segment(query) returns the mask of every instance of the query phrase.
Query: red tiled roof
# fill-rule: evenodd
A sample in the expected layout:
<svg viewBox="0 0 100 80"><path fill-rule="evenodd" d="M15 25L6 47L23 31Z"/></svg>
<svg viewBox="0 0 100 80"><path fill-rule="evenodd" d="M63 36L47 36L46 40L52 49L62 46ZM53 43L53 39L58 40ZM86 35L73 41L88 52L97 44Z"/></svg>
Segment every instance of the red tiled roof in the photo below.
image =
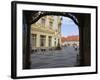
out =
<svg viewBox="0 0 100 80"><path fill-rule="evenodd" d="M61 42L70 41L79 41L79 36L75 35L77 36L73 36L63 37L61 38Z"/></svg>

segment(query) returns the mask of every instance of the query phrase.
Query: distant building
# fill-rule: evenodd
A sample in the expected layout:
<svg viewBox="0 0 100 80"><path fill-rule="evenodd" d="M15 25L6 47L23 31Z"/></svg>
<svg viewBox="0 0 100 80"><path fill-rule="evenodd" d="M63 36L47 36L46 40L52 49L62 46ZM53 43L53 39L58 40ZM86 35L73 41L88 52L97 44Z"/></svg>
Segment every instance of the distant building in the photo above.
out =
<svg viewBox="0 0 100 80"><path fill-rule="evenodd" d="M57 44L61 44L61 17L59 16L45 16L41 18L37 21L37 22L31 25L31 48L34 49L39 49L43 48L44 49L55 48L59 45Z"/></svg>
<svg viewBox="0 0 100 80"><path fill-rule="evenodd" d="M79 46L79 36L69 36L67 37L62 37L61 40L61 45L64 46Z"/></svg>

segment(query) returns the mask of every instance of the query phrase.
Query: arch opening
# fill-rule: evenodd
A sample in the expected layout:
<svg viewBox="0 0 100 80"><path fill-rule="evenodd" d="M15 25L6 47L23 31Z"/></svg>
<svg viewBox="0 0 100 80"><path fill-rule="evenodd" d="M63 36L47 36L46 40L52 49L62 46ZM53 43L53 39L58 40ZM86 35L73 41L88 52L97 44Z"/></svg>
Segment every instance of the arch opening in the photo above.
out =
<svg viewBox="0 0 100 80"><path fill-rule="evenodd" d="M78 54L82 52L83 50L84 49L79 49L83 47L82 38L83 37L81 33L80 33L82 29L81 25L80 16L81 18L80 14L76 13L68 13L62 12L64 13L60 12L62 13L54 12L50 12L34 11L24 11L25 13L24 17L26 20L24 23L24 25L26 21L27 28L30 27L30 38L29 36L30 40L28 41L30 41L28 46L30 46L29 50L28 51L30 52L28 56L32 57L30 56L33 55L37 55L38 53L39 57L36 58L39 59L39 58L41 54L44 54L40 57L44 57L48 59L46 60L44 60L47 61L47 62L43 63L45 62L43 61L39 64L39 61L37 61L37 64L36 65L37 65L39 66L36 66L35 65L34 62L35 60L31 58L31 62L34 66L31 65L30 64L30 68L34 69L37 68L47 68L64 67L69 67L80 66L80 62L81 63L79 60L78 64L74 64L75 62L71 64L69 62L68 65L65 65L66 62L64 64L63 62L59 64L60 63L56 64L61 60L66 61L68 61L63 59L65 59L64 57L65 57L62 53L67 53L66 52L66 51L61 53L62 50L63 46L61 42L61 36L62 38L61 29L62 29L61 26L62 25L61 21L62 21L64 17L70 18L75 25L76 25L78 30L79 30L77 35L82 39L79 39L76 43L74 40L73 44L71 44L78 52ZM51 64L51 62L48 63L48 62L48 60L53 60L49 57L51 57L51 55L56 57L58 56L62 56L63 55L63 57L61 57L60 57L58 61L55 59L57 61L53 61L56 63ZM71 45L67 42L68 44L64 46L69 46ZM78 46L78 48L77 49L74 47ZM84 56L79 57L81 58ZM65 54L66 56L67 58L67 55ZM49 55L48 56L48 57L45 56ZM27 43L22 43L25 44ZM56 54L58 53L59 55ZM81 27L81 29L79 28ZM24 59L23 61L25 61ZM24 69L26 69L25 67ZM25 26L24 27L25 29ZM24 35L25 37L25 34ZM79 44L80 43L82 44ZM34 54L31 54L32 53ZM33 60L33 63L32 62ZM54 64L56 65L53 65ZM48 65L50 66L47 66Z"/></svg>

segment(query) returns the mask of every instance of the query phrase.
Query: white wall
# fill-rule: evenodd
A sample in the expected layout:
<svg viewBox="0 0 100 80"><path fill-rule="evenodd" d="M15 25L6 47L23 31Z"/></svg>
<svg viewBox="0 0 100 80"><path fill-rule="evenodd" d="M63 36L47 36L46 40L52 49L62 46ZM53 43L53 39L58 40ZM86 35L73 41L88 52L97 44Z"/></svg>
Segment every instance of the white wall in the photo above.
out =
<svg viewBox="0 0 100 80"><path fill-rule="evenodd" d="M0 80L11 80L10 76L11 70L11 47L10 49L11 45L11 10L10 12L11 8L11 0L0 0L0 22L1 20L0 25ZM78 76L80 75L75 76L77 75L72 76L56 77L41 78L29 79L24 79L27 80L100 80L100 69L99 70L99 74L82 75ZM57 3L72 4L76 4L81 5L79 4L88 5L98 5L99 7L99 13L97 14L100 14L100 0L20 0L23 1L31 1L44 2ZM98 34L100 34L100 27L98 27ZM98 45L99 49L100 47L100 42L98 42L99 47ZM98 41L100 41L100 35L98 38ZM99 19L98 20L100 21L100 15L98 17ZM100 62L99 63L98 67L99 65L99 69L100 67ZM97 55L99 56L97 57L100 57L100 55L100 54ZM100 61L100 59L100 58L97 59L99 60L97 61ZM99 53L100 53L100 48L99 51L98 53ZM97 25L100 26L100 24ZM22 80L21 78L20 80Z"/></svg>
<svg viewBox="0 0 100 80"><path fill-rule="evenodd" d="M53 28L55 30L59 29L58 28L58 24L57 19L59 17L55 16L54 17Z"/></svg>

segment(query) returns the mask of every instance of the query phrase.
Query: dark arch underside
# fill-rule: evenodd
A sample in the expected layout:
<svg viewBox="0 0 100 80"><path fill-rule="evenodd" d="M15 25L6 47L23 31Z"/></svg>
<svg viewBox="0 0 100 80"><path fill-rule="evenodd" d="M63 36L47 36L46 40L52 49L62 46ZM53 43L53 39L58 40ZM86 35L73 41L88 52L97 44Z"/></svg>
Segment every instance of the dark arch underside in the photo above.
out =
<svg viewBox="0 0 100 80"><path fill-rule="evenodd" d="M32 24L38 21L41 17L49 15L59 16L63 16L68 17L72 19L76 25L79 25L77 18L73 15L76 13L72 14L74 13L61 12L54 12L40 11L23 11L26 17L27 18L29 19L27 19L29 24ZM30 16L29 17L29 15L30 15Z"/></svg>

